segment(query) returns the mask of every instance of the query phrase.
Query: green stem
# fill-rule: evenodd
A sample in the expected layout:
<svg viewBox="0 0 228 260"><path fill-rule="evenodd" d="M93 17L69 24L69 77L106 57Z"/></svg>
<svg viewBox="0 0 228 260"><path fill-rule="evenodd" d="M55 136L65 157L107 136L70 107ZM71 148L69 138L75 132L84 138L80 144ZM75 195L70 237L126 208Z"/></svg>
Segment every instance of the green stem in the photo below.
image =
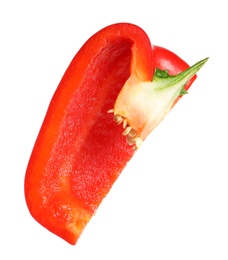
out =
<svg viewBox="0 0 228 260"><path fill-rule="evenodd" d="M198 62L184 71L176 75L172 76L170 76L167 72L164 74L160 73L163 71L157 70L156 69L155 74L153 80L156 84L156 88L154 89L162 89L166 88L173 87L176 85L182 86L183 87L204 65L208 60L210 58L206 58Z"/></svg>
<svg viewBox="0 0 228 260"><path fill-rule="evenodd" d="M116 101L114 108L114 114L124 118L130 127L136 131L138 136L143 140L147 137L150 132L162 121L167 113L171 110L176 99L180 96L187 93L184 88L187 83L201 68L207 62L208 58L206 58L198 62L194 65L182 72L174 76L170 76L167 71L156 69L153 80L149 82L140 82L135 79L134 75L129 78L122 89Z"/></svg>

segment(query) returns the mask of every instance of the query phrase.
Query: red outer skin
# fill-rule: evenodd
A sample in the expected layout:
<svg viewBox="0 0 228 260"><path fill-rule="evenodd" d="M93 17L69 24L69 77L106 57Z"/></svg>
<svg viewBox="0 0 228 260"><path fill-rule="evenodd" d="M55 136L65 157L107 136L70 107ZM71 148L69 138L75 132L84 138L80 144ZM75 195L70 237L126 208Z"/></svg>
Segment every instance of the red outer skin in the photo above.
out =
<svg viewBox="0 0 228 260"><path fill-rule="evenodd" d="M31 215L43 226L72 245L76 243L81 233L92 216L133 154L133 149L126 142L122 134L123 129L113 121L113 115L106 112L113 108L116 96L132 72L142 81L147 81L152 79L155 66L162 68L167 66L171 73L175 72L176 64L179 70L184 70L188 65L178 57L166 50L156 46L153 50L147 34L140 28L132 24L123 23L109 26L103 29L91 37L82 47L73 59L65 73L52 99L33 149L28 165L25 178L25 198Z"/></svg>

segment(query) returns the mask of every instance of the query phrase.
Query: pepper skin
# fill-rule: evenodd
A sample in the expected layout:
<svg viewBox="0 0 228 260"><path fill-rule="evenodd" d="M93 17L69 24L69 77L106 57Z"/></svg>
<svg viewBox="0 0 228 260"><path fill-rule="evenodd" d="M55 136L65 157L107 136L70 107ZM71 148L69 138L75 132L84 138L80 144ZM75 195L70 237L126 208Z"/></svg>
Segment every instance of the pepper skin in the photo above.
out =
<svg viewBox="0 0 228 260"><path fill-rule="evenodd" d="M122 107L122 102L128 103L127 99L121 93L129 79L135 78L137 82L151 82L156 68L167 69L170 75L178 73L189 67L182 59L165 49L151 45L149 38L143 30L136 25L125 23L121 23L108 26L95 34L85 43L75 56L63 76L51 101L33 149L27 168L25 178L25 195L27 206L34 219L47 229L72 245L76 243L86 225L94 214L100 204L109 191L123 169L134 154L137 144L132 137L126 143L126 136L137 134L140 139L140 132L136 134L125 118L114 110ZM165 59L169 65L166 67ZM186 86L190 87L191 82Z"/></svg>

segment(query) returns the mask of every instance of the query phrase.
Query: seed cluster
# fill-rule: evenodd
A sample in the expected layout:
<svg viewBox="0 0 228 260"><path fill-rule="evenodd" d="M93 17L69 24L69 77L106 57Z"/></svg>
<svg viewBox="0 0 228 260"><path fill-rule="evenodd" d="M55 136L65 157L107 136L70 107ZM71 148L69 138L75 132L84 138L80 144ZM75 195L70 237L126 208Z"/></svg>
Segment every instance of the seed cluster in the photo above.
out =
<svg viewBox="0 0 228 260"><path fill-rule="evenodd" d="M128 124L127 118L125 118L120 115L116 114L115 116L114 114L114 120L119 126L119 124L123 124L123 127L124 131L122 132L123 136L126 136L126 140L129 145L133 145L133 149L136 151L142 144L143 142L142 138L138 135L135 129L133 129L133 127ZM109 113L114 113L114 110L112 109L107 112Z"/></svg>

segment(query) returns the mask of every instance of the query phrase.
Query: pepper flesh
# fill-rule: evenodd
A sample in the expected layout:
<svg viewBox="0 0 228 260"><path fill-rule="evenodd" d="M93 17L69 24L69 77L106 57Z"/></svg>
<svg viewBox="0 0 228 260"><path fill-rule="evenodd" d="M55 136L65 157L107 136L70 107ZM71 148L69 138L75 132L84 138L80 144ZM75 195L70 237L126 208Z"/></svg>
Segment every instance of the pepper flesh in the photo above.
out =
<svg viewBox="0 0 228 260"><path fill-rule="evenodd" d="M108 26L91 37L82 47L73 59L65 73L51 101L33 149L26 172L25 181L25 197L31 215L42 225L50 231L62 238L71 244L75 244L89 221L121 172L135 152L127 143L122 133L123 129L113 121L113 117L107 112L114 107L117 98L126 81L133 75L141 82L151 81L153 77L155 66L162 68L164 56L169 62L168 70L171 74L176 72L175 62L179 64L179 71L184 70L188 65L177 56L173 59L166 54L173 54L166 49L163 53L159 47L152 46L148 37L142 29L132 24L122 23Z"/></svg>

